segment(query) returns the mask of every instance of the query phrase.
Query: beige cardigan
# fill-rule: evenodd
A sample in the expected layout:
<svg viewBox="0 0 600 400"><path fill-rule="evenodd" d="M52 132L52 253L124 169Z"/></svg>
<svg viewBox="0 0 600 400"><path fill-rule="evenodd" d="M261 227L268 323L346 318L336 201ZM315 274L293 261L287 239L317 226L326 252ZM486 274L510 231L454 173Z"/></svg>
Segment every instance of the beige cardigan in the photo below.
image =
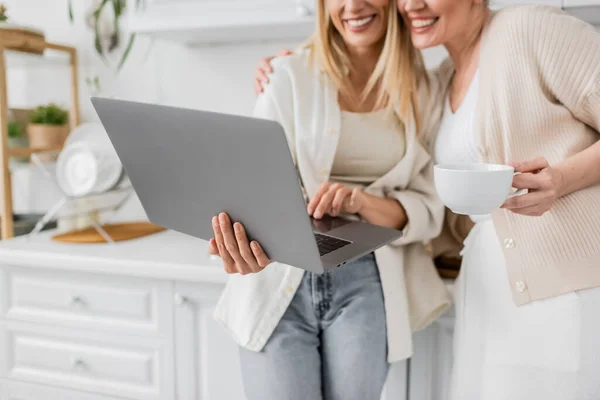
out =
<svg viewBox="0 0 600 400"><path fill-rule="evenodd" d="M515 6L493 13L483 32L479 65L480 86L475 129L478 135L480 161L494 163L525 160L540 156L546 157L550 164L557 163L600 140L600 34L591 26L555 8L543 6ZM515 303L520 304L577 290L600 286L600 184L560 198L549 212L540 217L522 216L500 208L493 213L493 221L506 258L508 273ZM443 235L434 242L435 254L455 253L469 227L469 221L448 212ZM447 59L438 70L440 90L445 98L453 69L451 62ZM429 136L427 145L430 149L435 139Z"/></svg>

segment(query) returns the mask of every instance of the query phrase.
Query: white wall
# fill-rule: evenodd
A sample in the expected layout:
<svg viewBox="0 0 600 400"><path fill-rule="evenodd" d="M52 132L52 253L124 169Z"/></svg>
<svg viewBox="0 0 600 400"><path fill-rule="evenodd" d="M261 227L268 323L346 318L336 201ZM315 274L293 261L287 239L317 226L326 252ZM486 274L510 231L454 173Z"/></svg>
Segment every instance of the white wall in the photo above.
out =
<svg viewBox="0 0 600 400"><path fill-rule="evenodd" d="M119 75L115 75L114 70L104 65L93 49L93 35L83 22L85 9L89 7L90 0L74 0L75 24L68 21L67 0L5 0L11 20L43 29L48 40L77 46L80 58L81 106L84 120L95 120L96 116L88 99L91 94L84 82L86 77L100 76L102 88L101 95L139 101L151 102L239 114L251 114L254 98L252 79L255 67L261 57L273 54L282 49L295 47L296 43L276 41L265 43L188 48L172 43L157 41L153 42L146 38L138 38L127 63ZM65 65L55 62L29 64L24 67L18 66L9 71L9 102L12 107L31 107L43 102L57 101L67 105L69 100L69 72ZM23 187L16 189L15 209L42 208L40 201L34 201L36 184L23 181L14 183ZM428 64L435 64L445 55L443 51L436 50L428 53ZM135 202L126 210L126 215L132 218L141 215L139 205Z"/></svg>

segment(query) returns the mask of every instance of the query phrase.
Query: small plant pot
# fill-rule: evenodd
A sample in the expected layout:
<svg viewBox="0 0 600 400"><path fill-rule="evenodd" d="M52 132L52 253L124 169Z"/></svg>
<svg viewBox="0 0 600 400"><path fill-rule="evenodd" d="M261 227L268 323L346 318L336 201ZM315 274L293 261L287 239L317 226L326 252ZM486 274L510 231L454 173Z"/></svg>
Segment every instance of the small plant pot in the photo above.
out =
<svg viewBox="0 0 600 400"><path fill-rule="evenodd" d="M30 124L27 125L27 134L29 141L29 147L33 150L40 151L51 150L51 149L63 146L69 133L69 128L67 124L60 126L37 124ZM58 156L46 154L39 155L40 161L56 161L57 157Z"/></svg>
<svg viewBox="0 0 600 400"><path fill-rule="evenodd" d="M15 148L29 148L29 141L27 136L22 136L12 137L8 136L8 147L12 149ZM14 162L25 163L29 161L29 157L22 157L12 156L9 161Z"/></svg>

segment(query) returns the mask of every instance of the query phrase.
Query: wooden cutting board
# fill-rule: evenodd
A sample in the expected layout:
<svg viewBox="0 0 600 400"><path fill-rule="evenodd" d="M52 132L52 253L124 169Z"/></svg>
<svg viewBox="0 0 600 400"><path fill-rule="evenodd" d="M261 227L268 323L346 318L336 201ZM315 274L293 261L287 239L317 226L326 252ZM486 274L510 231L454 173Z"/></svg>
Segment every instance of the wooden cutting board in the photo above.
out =
<svg viewBox="0 0 600 400"><path fill-rule="evenodd" d="M135 239L157 233L165 230L165 228L154 225L148 222L134 222L130 223L110 224L102 225L102 227L111 238L115 242ZM106 243L106 240L97 232L95 228L92 227L81 230L71 231L53 236L52 240L61 242L72 243Z"/></svg>

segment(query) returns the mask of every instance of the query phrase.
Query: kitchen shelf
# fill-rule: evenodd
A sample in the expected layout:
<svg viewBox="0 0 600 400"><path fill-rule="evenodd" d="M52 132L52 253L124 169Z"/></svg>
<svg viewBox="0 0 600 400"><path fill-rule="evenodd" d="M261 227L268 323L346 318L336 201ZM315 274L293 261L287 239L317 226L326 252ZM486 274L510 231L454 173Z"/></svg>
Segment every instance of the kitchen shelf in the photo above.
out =
<svg viewBox="0 0 600 400"><path fill-rule="evenodd" d="M181 43L190 46L262 41L268 40L299 39L303 40L313 32L315 21L312 8L305 5L303 0L229 0L199 2L185 1L153 0L145 9L132 11L128 17L128 30L134 33Z"/></svg>
<svg viewBox="0 0 600 400"><path fill-rule="evenodd" d="M42 54L37 54L10 50L6 50L5 53L7 68L40 67L46 67L50 65L68 66L70 62L70 58L64 53L53 51L47 51Z"/></svg>
<svg viewBox="0 0 600 400"><path fill-rule="evenodd" d="M16 29L9 29L0 32L0 170L0 189L2 197L1 220L1 239L6 239L14 237L11 171L9 160L10 156L30 156L36 150L28 148L8 148L8 122L9 118L8 109L7 76L8 62L15 53L23 53L15 58L18 60L33 60L37 62L46 59L46 54L57 52L64 54L64 58L69 61L65 64L69 69L71 76L71 107L69 111L69 126L71 130L80 124L78 84L78 58L76 48L46 41L42 35L25 31L20 32ZM55 60L56 56L48 56L49 61Z"/></svg>

